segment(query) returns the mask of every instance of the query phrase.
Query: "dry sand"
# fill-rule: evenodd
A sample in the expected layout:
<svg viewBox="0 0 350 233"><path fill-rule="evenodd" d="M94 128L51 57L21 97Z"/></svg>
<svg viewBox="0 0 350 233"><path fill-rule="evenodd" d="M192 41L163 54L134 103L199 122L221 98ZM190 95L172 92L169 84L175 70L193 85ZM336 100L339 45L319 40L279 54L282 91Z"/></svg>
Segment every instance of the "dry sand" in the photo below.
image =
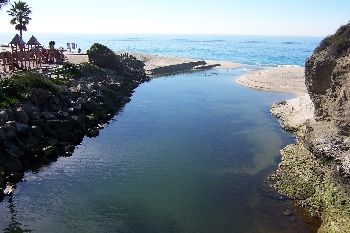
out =
<svg viewBox="0 0 350 233"><path fill-rule="evenodd" d="M252 71L247 74L236 79L237 83L247 87L263 91L282 92L292 93L297 96L296 98L278 103L273 105L270 110L272 114L278 118L283 128L294 131L303 126L307 120L313 120L314 106L307 92L305 81L304 68L298 67L280 67L278 68L270 68L262 70Z"/></svg>

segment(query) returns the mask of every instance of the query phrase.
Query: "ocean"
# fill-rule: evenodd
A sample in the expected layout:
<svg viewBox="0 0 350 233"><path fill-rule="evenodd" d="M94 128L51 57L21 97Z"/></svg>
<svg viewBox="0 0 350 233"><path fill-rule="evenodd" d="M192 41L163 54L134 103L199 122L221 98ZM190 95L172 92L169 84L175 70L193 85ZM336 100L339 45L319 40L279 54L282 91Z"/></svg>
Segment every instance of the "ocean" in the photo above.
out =
<svg viewBox="0 0 350 233"><path fill-rule="evenodd" d="M291 65L304 66L305 61L312 53L321 40L321 38L293 37L253 36L230 36L208 35L129 35L107 34L82 34L78 35L70 34L34 34L43 45L47 45L52 40L56 42L56 47L61 47L66 48L66 43L77 43L79 48L85 51L95 42L103 44L115 51L138 52L148 54L193 58L198 59L206 59L222 61L227 61L251 65L274 66L287 66ZM4 33L0 33L0 43L5 44L11 40L14 34ZM24 33L24 40L27 41L32 34Z"/></svg>

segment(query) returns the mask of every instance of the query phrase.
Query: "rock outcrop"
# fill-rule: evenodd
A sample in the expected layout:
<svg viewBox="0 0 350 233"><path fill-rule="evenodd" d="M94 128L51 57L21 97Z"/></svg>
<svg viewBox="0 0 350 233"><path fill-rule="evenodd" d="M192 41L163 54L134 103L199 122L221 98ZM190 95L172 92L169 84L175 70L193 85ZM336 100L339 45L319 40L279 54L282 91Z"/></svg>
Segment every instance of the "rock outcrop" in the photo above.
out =
<svg viewBox="0 0 350 233"><path fill-rule="evenodd" d="M277 190L293 199L302 206L307 208L311 214L319 216L322 220L322 224L318 232L337 232L341 233L350 232L350 184L349 180L350 176L350 104L349 100L350 94L350 23L341 27L335 34L324 39L307 61L305 69L306 83L308 93L314 106L314 116L301 125L293 125L296 131L297 141L296 145L290 145L281 151L282 159L277 172L271 177ZM284 122L285 126L288 122Z"/></svg>
<svg viewBox="0 0 350 233"><path fill-rule="evenodd" d="M306 63L305 71L306 77L306 83L309 95L315 106L315 118L316 122L310 126L310 130L306 136L305 141L309 148L315 155L332 159L338 172L343 173L343 175L350 176L350 100L349 102L350 94L350 23L339 28L335 34L324 39Z"/></svg>

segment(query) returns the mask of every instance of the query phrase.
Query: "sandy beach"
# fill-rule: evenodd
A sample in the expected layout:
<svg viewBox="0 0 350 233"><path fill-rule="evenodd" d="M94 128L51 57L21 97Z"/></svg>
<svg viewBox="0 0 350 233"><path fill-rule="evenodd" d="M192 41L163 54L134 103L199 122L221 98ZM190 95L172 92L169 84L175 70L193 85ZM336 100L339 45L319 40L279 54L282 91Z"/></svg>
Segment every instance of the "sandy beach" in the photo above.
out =
<svg viewBox="0 0 350 233"><path fill-rule="evenodd" d="M262 91L293 93L297 97L286 101L282 101L273 105L270 110L272 114L278 118L283 128L287 130L294 131L303 126L306 121L313 119L314 107L312 102L307 92L305 81L304 68L300 67L280 67L276 68L269 68L261 70L252 71L236 79L236 82L246 87Z"/></svg>

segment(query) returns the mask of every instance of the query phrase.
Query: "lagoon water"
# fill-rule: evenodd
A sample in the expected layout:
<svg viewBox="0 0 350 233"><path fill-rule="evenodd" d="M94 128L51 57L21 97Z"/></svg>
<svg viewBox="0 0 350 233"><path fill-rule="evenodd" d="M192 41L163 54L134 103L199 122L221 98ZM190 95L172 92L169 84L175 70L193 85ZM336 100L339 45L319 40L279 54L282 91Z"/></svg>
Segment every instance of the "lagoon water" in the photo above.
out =
<svg viewBox="0 0 350 233"><path fill-rule="evenodd" d="M312 232L312 226L305 223L290 201L282 199L267 185L267 176L276 169L279 158L279 150L294 140L292 136L281 129L276 119L270 116L268 109L273 102L289 97L284 94L262 93L238 86L233 79L248 70L243 68L235 70L219 70L185 74L156 79L143 84L136 89L131 101L101 132L100 136L93 139L85 138L70 158L59 158L58 161L34 173L28 171L23 182L18 184L13 197L5 199L0 205L0 231L9 232L49 232L53 233L88 232L149 233L273 233Z"/></svg>

